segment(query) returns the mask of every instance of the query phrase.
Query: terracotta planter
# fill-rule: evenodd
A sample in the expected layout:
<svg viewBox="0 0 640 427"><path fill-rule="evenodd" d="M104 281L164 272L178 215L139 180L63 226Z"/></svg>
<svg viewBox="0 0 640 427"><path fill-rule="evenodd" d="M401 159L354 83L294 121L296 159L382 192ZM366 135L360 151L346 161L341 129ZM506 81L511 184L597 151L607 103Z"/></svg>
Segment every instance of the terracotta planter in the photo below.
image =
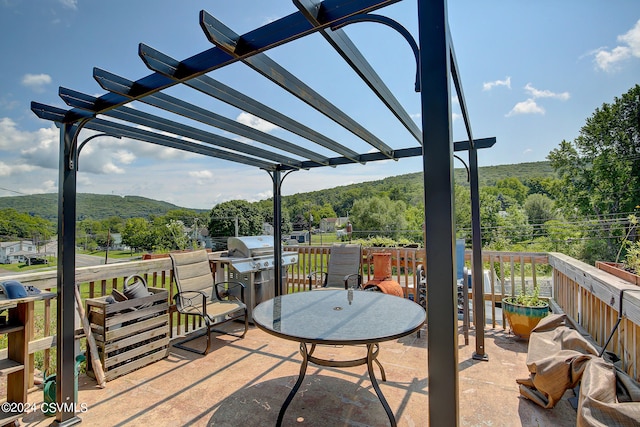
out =
<svg viewBox="0 0 640 427"><path fill-rule="evenodd" d="M631 272L627 271L622 268L623 265L619 263L596 261L596 268L600 269L621 279L634 284L640 286L640 276Z"/></svg>
<svg viewBox="0 0 640 427"><path fill-rule="evenodd" d="M373 273L374 279L378 280L382 280L391 279L392 275L391 253L373 253Z"/></svg>
<svg viewBox="0 0 640 427"><path fill-rule="evenodd" d="M535 306L535 307L519 305L511 302L511 297L502 298L502 309L513 333L517 336L524 339L528 339L532 331L542 318L547 316L549 312L549 307L547 303L543 306Z"/></svg>

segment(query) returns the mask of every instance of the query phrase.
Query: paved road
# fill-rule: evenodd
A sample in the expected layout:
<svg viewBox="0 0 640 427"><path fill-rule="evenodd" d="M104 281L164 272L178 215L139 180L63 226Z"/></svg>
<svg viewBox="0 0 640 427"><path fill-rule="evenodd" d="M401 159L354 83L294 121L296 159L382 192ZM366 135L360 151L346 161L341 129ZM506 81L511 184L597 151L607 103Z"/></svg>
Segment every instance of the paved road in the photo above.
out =
<svg viewBox="0 0 640 427"><path fill-rule="evenodd" d="M82 254L76 254L76 267L80 267L98 265L105 264L105 260L103 256L98 256Z"/></svg>
<svg viewBox="0 0 640 427"><path fill-rule="evenodd" d="M76 254L76 267L82 267L89 266L100 265L104 264L104 257L91 255L80 254ZM21 273L8 270L2 269L2 265L0 265L0 276L12 275ZM50 270L51 269L56 269L56 264L36 270L29 270L30 272ZM113 262L111 259L109 263Z"/></svg>

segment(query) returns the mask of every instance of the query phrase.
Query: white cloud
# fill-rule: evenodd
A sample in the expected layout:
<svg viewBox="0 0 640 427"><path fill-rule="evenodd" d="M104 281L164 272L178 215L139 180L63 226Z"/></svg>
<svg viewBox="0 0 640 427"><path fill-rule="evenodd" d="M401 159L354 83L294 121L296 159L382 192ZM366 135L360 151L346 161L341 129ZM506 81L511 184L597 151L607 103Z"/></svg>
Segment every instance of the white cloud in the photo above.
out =
<svg viewBox="0 0 640 427"><path fill-rule="evenodd" d="M32 187L27 187L21 188L22 192L26 194L37 194L54 193L58 192L58 187L55 181L51 180L45 180Z"/></svg>
<svg viewBox="0 0 640 427"><path fill-rule="evenodd" d="M638 20L633 28L626 33L618 36L617 40L620 44L612 49L600 48L594 52L594 60L596 64L596 68L608 72L614 72L620 68L620 63L632 57L640 58L640 20Z"/></svg>
<svg viewBox="0 0 640 427"><path fill-rule="evenodd" d="M505 86L510 89L511 89L511 77L507 76L505 80L498 80L491 82L487 82L483 83L483 91L487 91L492 89L497 86Z"/></svg>
<svg viewBox="0 0 640 427"><path fill-rule="evenodd" d="M528 148L523 151L524 156L525 155L527 155L533 153L534 150L530 148Z"/></svg>
<svg viewBox="0 0 640 427"><path fill-rule="evenodd" d="M462 114L458 113L452 113L452 120L455 121L461 119L463 117Z"/></svg>
<svg viewBox="0 0 640 427"><path fill-rule="evenodd" d="M539 90L533 87L531 83L527 83L524 89L534 98L553 98L563 100L567 100L570 98L570 94L568 92L556 93L552 92L548 90Z"/></svg>
<svg viewBox="0 0 640 427"><path fill-rule="evenodd" d="M200 185L209 185L215 183L216 180L213 173L209 170L199 170L195 171L190 171L188 174L189 177L195 179L195 184Z"/></svg>
<svg viewBox="0 0 640 427"><path fill-rule="evenodd" d="M618 41L627 44L631 51L633 56L640 57L640 18L636 23L634 27L625 34L618 36Z"/></svg>
<svg viewBox="0 0 640 427"><path fill-rule="evenodd" d="M22 84L27 87L37 92L42 92L44 89L44 87L52 82L52 80L50 76L46 74L25 74L22 79Z"/></svg>
<svg viewBox="0 0 640 427"><path fill-rule="evenodd" d="M32 133L28 133L28 140L13 148L20 151L20 162L48 169L58 169L58 164L59 152L58 148L59 144L59 131L53 124L48 128L42 128Z"/></svg>
<svg viewBox="0 0 640 427"><path fill-rule="evenodd" d="M516 104L510 112L506 114L506 117L510 117L515 115L524 114L538 114L545 115L545 109L536 104L535 100L530 98L525 101L520 102Z"/></svg>
<svg viewBox="0 0 640 427"><path fill-rule="evenodd" d="M253 115L245 112L241 112L236 119L239 123L246 125L263 132L270 132L279 128L279 127L271 123Z"/></svg>
<svg viewBox="0 0 640 427"><path fill-rule="evenodd" d="M7 164L1 161L0 162L0 176L10 176L17 173L24 173L32 171L34 167L28 165L22 164L14 165L16 164Z"/></svg>
<svg viewBox="0 0 640 427"><path fill-rule="evenodd" d="M209 179L213 178L213 173L209 170L202 170L198 171L193 171L189 172L189 176L196 178L205 179Z"/></svg>
<svg viewBox="0 0 640 427"><path fill-rule="evenodd" d="M17 129L16 124L12 119L5 117L0 119L0 150L6 150L17 149L20 145L24 144L30 140L31 136L28 132L24 132Z"/></svg>
<svg viewBox="0 0 640 427"><path fill-rule="evenodd" d="M78 4L77 0L59 0L62 5L68 8L73 10L77 10L77 6Z"/></svg>
<svg viewBox="0 0 640 427"><path fill-rule="evenodd" d="M102 166L101 171L105 174L124 174L125 170L111 162L105 162Z"/></svg>
<svg viewBox="0 0 640 427"><path fill-rule="evenodd" d="M130 164L134 162L136 158L135 154L128 150L117 150L114 154L114 158L118 160L120 162L126 164Z"/></svg>

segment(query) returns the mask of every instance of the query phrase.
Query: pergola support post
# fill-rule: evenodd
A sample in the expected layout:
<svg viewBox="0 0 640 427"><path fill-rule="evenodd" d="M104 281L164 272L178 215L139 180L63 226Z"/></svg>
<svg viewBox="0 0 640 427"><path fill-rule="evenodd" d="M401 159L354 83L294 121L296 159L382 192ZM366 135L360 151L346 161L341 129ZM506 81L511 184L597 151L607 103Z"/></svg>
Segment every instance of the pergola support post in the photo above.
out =
<svg viewBox="0 0 640 427"><path fill-rule="evenodd" d="M458 360L457 305L455 244L453 155L454 151L451 124L451 61L446 0L434 1L418 0L420 55L421 105L423 137L423 156L425 207L427 301L429 393L429 424L435 426L457 426L459 422L458 393Z"/></svg>
<svg viewBox="0 0 640 427"><path fill-rule="evenodd" d="M478 161L477 148L474 146L469 149L470 182L471 202L472 249L472 280L473 302L473 311L475 331L475 343L476 349L472 356L474 360L488 361L488 356L485 352L484 336L485 314L485 308L483 278L482 245L481 235L479 181L478 174Z"/></svg>
<svg viewBox="0 0 640 427"><path fill-rule="evenodd" d="M281 197L282 199L281 188L282 178L280 170L276 170L271 173L271 175L273 182L273 216L274 250L275 285L275 296L279 296L283 294L282 265L282 226Z"/></svg>
<svg viewBox="0 0 640 427"><path fill-rule="evenodd" d="M57 347L56 376L57 389L56 394L57 411L52 426L70 426L80 423L81 419L75 415L75 342L74 334L75 326L75 259L76 188L77 170L75 166L77 140L76 136L81 131L81 126L63 123L61 127L58 210L57 297L57 330L56 343Z"/></svg>

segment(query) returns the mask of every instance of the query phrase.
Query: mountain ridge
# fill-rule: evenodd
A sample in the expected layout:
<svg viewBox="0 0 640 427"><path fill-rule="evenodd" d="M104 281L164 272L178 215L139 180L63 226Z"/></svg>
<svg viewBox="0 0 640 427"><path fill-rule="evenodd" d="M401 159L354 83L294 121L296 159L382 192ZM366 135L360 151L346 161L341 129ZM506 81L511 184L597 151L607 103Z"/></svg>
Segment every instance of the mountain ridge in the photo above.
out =
<svg viewBox="0 0 640 427"><path fill-rule="evenodd" d="M178 206L169 202L130 195L126 196L85 193L77 193L77 220L87 219L102 220L114 216L124 218L159 216L165 215L168 211L181 209L198 212L208 212L210 209L197 209ZM408 189L423 185L422 171L406 174L396 175L377 180L296 194L283 197L283 201L312 197L320 202L331 198L330 193L347 192L357 189L360 195L373 194L389 187L403 187ZM481 187L494 185L497 180L514 177L524 181L536 177L555 177L555 173L547 161L531 162L507 165L485 166L479 168L479 182ZM0 209L12 208L19 212L55 221L57 217L58 193L42 194L0 197ZM460 185L468 185L466 168L455 168L454 173L455 182Z"/></svg>

